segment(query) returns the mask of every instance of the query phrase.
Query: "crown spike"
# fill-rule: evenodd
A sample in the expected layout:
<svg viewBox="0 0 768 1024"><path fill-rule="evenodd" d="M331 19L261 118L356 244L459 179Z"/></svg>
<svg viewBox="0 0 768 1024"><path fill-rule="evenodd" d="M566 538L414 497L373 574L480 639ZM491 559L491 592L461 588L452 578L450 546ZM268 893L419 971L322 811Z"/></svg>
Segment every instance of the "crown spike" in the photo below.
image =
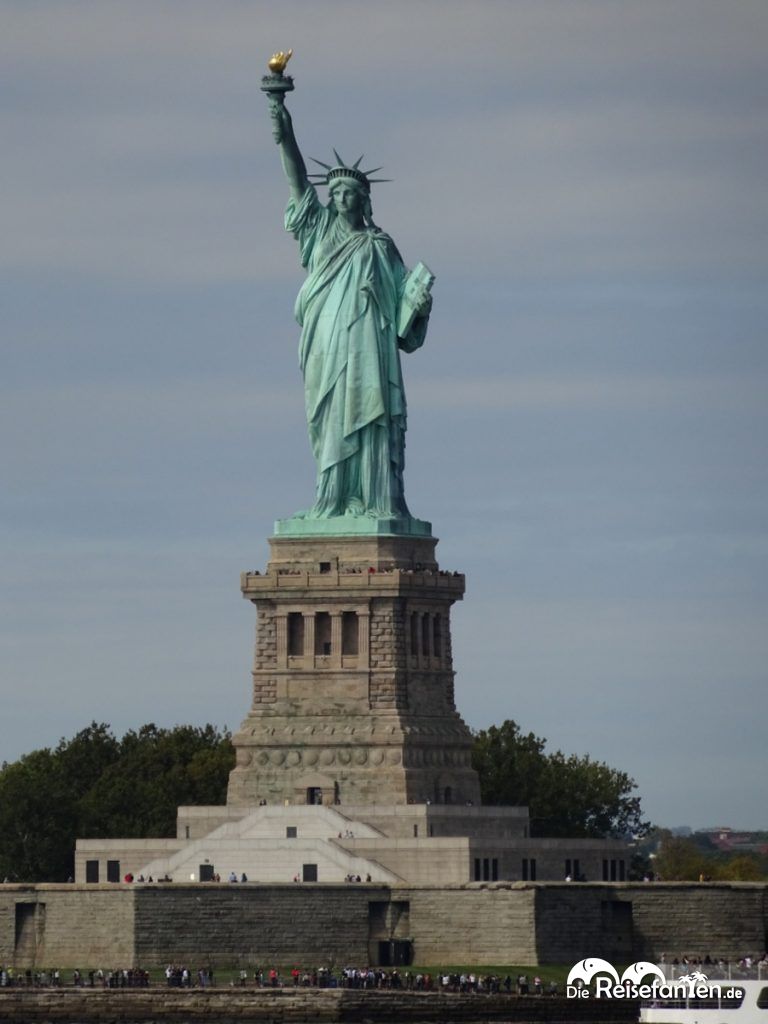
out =
<svg viewBox="0 0 768 1024"><path fill-rule="evenodd" d="M337 162L334 167L313 157L309 159L326 170L324 173L308 173L308 179L315 179L316 183L330 186L335 179L342 178L351 178L357 180L368 192L371 183L388 182L392 180L387 178L373 179L368 176L382 169L381 167L375 167L368 171L362 171L360 167L364 154L352 165L347 165L334 147L333 152Z"/></svg>

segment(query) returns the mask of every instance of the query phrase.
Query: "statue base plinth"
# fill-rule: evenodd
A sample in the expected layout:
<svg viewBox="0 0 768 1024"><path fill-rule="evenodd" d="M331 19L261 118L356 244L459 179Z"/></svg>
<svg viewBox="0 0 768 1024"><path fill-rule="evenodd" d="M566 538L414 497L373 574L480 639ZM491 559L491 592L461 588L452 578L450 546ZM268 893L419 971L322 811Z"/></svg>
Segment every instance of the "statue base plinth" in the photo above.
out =
<svg viewBox="0 0 768 1024"><path fill-rule="evenodd" d="M464 596L465 579L461 573L441 571L435 556L436 538L424 536L362 535L346 536L272 536L267 571L242 574L241 594L258 608L251 708L233 739L237 761L229 780L227 806L254 808L260 804L393 805L455 803L457 811L480 800L478 777L471 764L472 736L455 708L450 619L451 606Z"/></svg>
<svg viewBox="0 0 768 1024"><path fill-rule="evenodd" d="M432 523L414 518L372 518L361 516L337 516L325 519L295 518L280 519L275 522L274 537L325 537L370 536L432 537Z"/></svg>

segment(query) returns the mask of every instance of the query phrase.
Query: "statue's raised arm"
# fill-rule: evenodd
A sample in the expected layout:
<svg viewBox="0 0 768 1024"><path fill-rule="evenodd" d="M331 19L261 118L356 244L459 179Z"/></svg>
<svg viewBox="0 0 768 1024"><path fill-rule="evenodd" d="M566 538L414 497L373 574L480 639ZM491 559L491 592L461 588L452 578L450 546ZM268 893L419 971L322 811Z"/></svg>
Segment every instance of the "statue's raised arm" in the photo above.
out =
<svg viewBox="0 0 768 1024"><path fill-rule="evenodd" d="M262 90L267 93L269 101L273 138L280 147L283 166L292 196L299 200L306 190L309 183L305 163L296 141L291 115L285 105L285 94L294 89L292 77L284 74L284 70L292 54L292 50L275 52L268 63L271 74L262 78Z"/></svg>
<svg viewBox="0 0 768 1024"><path fill-rule="evenodd" d="M334 149L335 164L319 164L325 170L313 176L329 187L329 203L323 205L310 181L284 100L294 81L282 73L291 52L276 54L269 65L272 74L262 79L262 90L268 93L274 138L279 146L291 193L285 216L285 227L296 239L307 275L294 309L302 330L299 354L304 379L305 403L310 442L318 471L314 506L277 525L281 533L297 535L323 533L429 533L429 525L411 517L405 502L403 479L406 406L399 352L416 351L425 340L431 304L432 273L421 263L410 275L392 239L373 222L370 191L374 172L361 170L362 158L348 165Z"/></svg>
<svg viewBox="0 0 768 1024"><path fill-rule="evenodd" d="M280 147L282 163L288 181L292 196L296 199L300 199L308 185L306 166L295 137L291 116L283 100L270 98L270 111L273 128L273 137Z"/></svg>

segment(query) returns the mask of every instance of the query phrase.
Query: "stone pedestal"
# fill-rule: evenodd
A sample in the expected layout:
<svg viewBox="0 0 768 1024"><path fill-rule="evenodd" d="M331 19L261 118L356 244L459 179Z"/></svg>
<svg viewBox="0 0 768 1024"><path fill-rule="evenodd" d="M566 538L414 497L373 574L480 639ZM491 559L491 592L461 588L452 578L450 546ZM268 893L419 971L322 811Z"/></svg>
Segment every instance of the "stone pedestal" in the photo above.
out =
<svg viewBox="0 0 768 1024"><path fill-rule="evenodd" d="M228 789L228 805L251 806L264 802L343 804L479 803L479 782L471 764L471 735L455 709L449 607L464 594L464 575L438 570L434 537L381 536L275 537L270 540L271 556L266 573L243 573L241 592L258 610L252 708L233 739L238 759Z"/></svg>

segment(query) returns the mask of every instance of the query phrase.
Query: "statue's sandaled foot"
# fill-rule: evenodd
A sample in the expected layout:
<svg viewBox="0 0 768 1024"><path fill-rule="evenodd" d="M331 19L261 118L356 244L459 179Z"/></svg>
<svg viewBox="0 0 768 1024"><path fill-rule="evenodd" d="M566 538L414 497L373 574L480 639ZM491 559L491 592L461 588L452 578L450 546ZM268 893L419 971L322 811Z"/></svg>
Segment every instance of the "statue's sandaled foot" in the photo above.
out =
<svg viewBox="0 0 768 1024"><path fill-rule="evenodd" d="M362 503L359 499L350 499L347 503L344 512L345 516L357 517L365 515L366 512Z"/></svg>
<svg viewBox="0 0 768 1024"><path fill-rule="evenodd" d="M407 519L411 517L407 511L376 508L377 509L369 509L364 512L367 517L377 519Z"/></svg>

